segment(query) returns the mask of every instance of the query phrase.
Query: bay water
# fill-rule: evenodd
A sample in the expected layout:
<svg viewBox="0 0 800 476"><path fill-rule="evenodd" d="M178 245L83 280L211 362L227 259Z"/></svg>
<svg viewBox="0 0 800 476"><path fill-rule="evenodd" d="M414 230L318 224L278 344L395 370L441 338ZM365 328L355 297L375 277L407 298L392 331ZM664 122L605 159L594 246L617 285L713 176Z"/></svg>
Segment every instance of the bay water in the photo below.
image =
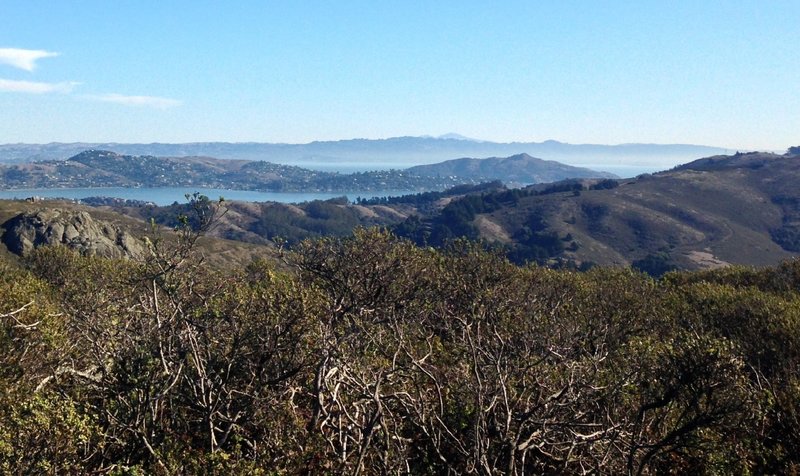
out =
<svg viewBox="0 0 800 476"><path fill-rule="evenodd" d="M410 194L415 192L406 191L354 192L341 193L323 192L266 192L220 189L176 187L142 188L109 187L107 188L59 188L0 190L0 199L25 199L30 197L45 198L63 198L73 200L77 200L90 197L109 197L150 202L161 206L187 202L185 196L197 192L215 201L221 197L227 200L258 202L266 202L299 203L317 200L325 200L345 196L352 202L359 197L364 198L395 196Z"/></svg>

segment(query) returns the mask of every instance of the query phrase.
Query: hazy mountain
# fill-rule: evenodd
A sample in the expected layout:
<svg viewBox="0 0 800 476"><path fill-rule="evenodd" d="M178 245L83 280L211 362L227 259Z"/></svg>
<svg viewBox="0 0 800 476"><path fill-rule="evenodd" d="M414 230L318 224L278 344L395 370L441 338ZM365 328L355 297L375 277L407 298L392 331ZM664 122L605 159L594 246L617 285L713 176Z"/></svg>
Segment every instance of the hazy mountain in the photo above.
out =
<svg viewBox="0 0 800 476"><path fill-rule="evenodd" d="M148 144L90 143L10 144L0 145L0 162L65 159L88 149L111 150L121 154L163 156L208 156L226 159L259 160L314 168L319 166L332 167L338 164L367 164L366 168L401 168L415 165L428 164L461 157L505 157L522 153L548 160L556 160L568 164L595 167L599 164L658 166L666 168L702 157L727 153L725 149L714 147L678 144L624 144L616 145L570 144L555 141L502 143L468 140L448 134L444 138L421 137L399 137L379 140L363 139L312 142L304 144L244 143L209 142L176 144L153 143Z"/></svg>
<svg viewBox="0 0 800 476"><path fill-rule="evenodd" d="M436 138L441 139L448 139L463 140L477 142L483 142L483 141L464 136L460 134L451 132L451 133L444 134L436 137Z"/></svg>

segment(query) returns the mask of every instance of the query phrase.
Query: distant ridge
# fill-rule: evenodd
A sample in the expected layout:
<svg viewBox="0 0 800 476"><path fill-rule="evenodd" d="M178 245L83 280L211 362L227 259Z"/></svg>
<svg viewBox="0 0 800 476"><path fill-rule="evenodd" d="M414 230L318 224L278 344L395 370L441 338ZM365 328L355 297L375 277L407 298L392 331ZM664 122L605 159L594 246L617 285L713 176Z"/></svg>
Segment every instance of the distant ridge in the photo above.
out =
<svg viewBox="0 0 800 476"><path fill-rule="evenodd" d="M368 164L376 168L386 168L387 163L395 169L444 161L462 157L506 157L522 153L548 160L555 160L566 164L593 167L599 164L656 166L667 168L703 157L725 154L728 150L716 147L681 144L623 144L617 145L569 144L556 141L501 143L454 138L448 133L445 138L421 137L397 137L385 139L355 139L335 141L319 141L303 144L203 142L175 144L155 143L145 144L96 143L0 144L0 163L40 160L64 160L88 149L108 150L127 155L144 155L164 157L199 156L214 157L224 159L261 160L310 168L318 164L359 163Z"/></svg>
<svg viewBox="0 0 800 476"><path fill-rule="evenodd" d="M337 192L398 190L417 191L440 190L462 184L475 184L500 180L512 186L573 178L610 177L609 174L538 159L522 154L507 158L475 159L463 159L424 167L420 169L398 169L347 174L312 170L290 165L278 164L265 161L227 160L208 157L159 157L152 155L127 155L105 150L90 149L81 152L66 160L51 160L17 164L0 165L0 188L20 189L31 188L130 187L201 187L282 192Z"/></svg>

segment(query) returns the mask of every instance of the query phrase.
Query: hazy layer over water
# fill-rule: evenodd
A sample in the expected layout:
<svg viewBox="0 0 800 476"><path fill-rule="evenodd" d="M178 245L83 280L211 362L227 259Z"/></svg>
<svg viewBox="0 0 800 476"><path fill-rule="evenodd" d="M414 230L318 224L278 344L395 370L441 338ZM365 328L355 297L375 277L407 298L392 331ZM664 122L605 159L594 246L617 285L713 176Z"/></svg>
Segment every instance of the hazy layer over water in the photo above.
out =
<svg viewBox="0 0 800 476"><path fill-rule="evenodd" d="M22 189L6 191L0 191L0 199L22 199L31 197L79 199L90 197L110 197L151 202L160 205L169 205L175 202L182 203L186 201L185 195L198 192L214 200L222 197L228 200L259 202L271 201L275 202L294 203L316 200L324 200L337 197L346 196L352 201L358 197L365 198L403 195L417 192L399 191L370 192L326 193L321 192L309 193L288 193L199 188L171 187L157 188L138 188L111 187L107 188L69 188L47 189Z"/></svg>

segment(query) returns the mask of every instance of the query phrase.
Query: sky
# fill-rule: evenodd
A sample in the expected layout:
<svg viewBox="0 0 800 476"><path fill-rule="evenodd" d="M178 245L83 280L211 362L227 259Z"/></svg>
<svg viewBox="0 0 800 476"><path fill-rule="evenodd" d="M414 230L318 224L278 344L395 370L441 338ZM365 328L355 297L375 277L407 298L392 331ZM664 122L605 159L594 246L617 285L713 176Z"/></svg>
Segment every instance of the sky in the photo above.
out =
<svg viewBox="0 0 800 476"><path fill-rule="evenodd" d="M800 45L797 35L800 0L672 1L509 0L496 2L463 0L393 1L256 1L0 0L0 143L95 142L192 142L203 141L304 143L308 141L446 134L454 132L470 137L501 142L558 140L573 143L688 143L739 149L781 150L800 143Z"/></svg>

